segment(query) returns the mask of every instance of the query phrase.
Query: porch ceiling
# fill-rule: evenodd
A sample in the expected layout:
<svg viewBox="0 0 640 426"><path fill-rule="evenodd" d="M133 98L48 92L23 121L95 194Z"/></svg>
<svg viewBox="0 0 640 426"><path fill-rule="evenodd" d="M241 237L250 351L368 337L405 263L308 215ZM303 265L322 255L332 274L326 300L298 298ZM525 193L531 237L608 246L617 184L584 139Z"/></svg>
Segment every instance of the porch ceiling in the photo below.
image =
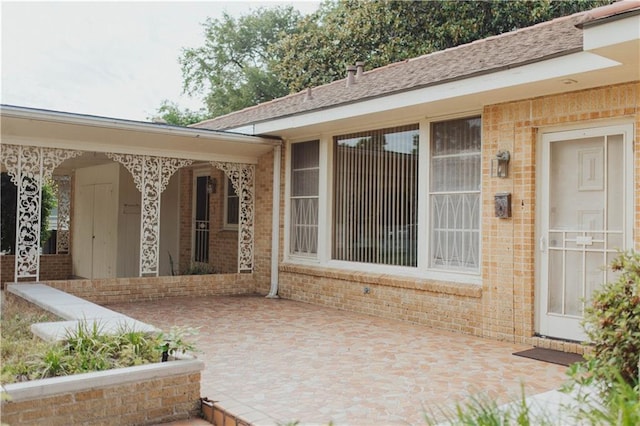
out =
<svg viewBox="0 0 640 426"><path fill-rule="evenodd" d="M2 105L0 111L2 141L6 143L88 151L100 153L111 152L117 153L161 156L206 161L219 161L256 164L259 157L271 151L281 141L273 139L203 129L187 128L156 123L141 122Z"/></svg>

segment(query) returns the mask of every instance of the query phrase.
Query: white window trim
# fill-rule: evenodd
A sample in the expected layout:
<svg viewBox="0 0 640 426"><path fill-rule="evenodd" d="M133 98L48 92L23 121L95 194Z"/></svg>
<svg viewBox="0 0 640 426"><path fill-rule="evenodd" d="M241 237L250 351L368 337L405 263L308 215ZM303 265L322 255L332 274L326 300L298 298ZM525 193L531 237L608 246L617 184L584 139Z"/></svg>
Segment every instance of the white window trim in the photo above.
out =
<svg viewBox="0 0 640 426"><path fill-rule="evenodd" d="M228 192L229 178L225 175L224 175L222 184L224 188L223 207L223 225L222 229L230 231L238 231L238 224L233 224L228 222L228 208L229 190Z"/></svg>
<svg viewBox="0 0 640 426"><path fill-rule="evenodd" d="M310 136L289 141L286 145L285 170L284 261L295 264L320 266L348 271L380 273L403 277L425 279L475 285L482 285L482 237L479 243L479 267L477 271L458 271L446 270L429 267L430 251L429 242L431 233L422 231L418 233L418 263L416 267L411 267L340 261L331 258L333 197L332 181L333 177L333 137L345 133L342 128L339 132ZM320 166L319 187L319 201L318 252L316 257L291 254L289 242L290 235L291 153L291 144L299 142L303 142L316 139L320 141L319 162ZM417 219L419 230L430 229L430 213L429 186L431 133L430 129L432 123L462 118L478 116L482 119L482 111L469 111L462 113L428 118L410 123L397 123L387 127L402 126L418 122L420 141L418 159L418 212ZM371 125L363 128L349 129L348 133L375 130ZM480 208L480 225L479 232L482 236L482 202ZM482 198L482 175L480 197Z"/></svg>
<svg viewBox="0 0 640 426"><path fill-rule="evenodd" d="M320 260L322 250L321 243L325 239L321 236L326 224L326 217L321 206L326 205L326 200L323 196L323 187L326 187L326 163L323 163L323 141L327 139L317 135L293 140L286 143L285 152L285 190L284 239L284 260L297 264L302 264L317 265L321 263ZM292 145L298 143L302 143L319 140L319 177L318 200L319 209L318 216L318 245L316 254L309 254L291 253L291 247L290 243L291 233L291 185L292 169L291 165L292 153Z"/></svg>

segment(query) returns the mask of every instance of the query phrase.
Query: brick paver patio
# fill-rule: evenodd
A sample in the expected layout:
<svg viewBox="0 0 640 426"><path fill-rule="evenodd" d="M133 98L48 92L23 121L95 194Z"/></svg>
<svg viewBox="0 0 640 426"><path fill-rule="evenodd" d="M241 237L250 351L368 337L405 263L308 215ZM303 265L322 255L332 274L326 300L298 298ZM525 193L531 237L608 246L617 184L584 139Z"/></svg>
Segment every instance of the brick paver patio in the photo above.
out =
<svg viewBox="0 0 640 426"><path fill-rule="evenodd" d="M175 298L135 304L112 304L109 308L166 330L173 325L200 327L197 345L201 352L197 356L207 364L202 376L202 394L236 415L255 424L284 424L297 420L303 425L327 424L331 421L336 425L358 425L425 424L424 411L438 413L441 409L480 391L505 402L520 396L522 380L528 396L560 387L565 378L565 367L513 356L512 353L528 347L435 330L421 326L286 300L276 300L259 297L208 297L203 298Z"/></svg>

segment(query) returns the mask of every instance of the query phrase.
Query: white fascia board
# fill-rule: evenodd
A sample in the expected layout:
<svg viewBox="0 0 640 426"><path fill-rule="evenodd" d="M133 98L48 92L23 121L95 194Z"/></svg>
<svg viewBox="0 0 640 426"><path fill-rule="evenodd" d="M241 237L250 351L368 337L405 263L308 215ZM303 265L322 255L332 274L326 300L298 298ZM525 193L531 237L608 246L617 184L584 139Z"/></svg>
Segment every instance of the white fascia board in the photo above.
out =
<svg viewBox="0 0 640 426"><path fill-rule="evenodd" d="M41 110L4 105L0 107L0 116L68 124L149 133L222 140L233 142L273 146L281 142L250 135L228 132L215 131L190 127L181 127L162 124L141 122L104 117L90 116L64 112Z"/></svg>
<svg viewBox="0 0 640 426"><path fill-rule="evenodd" d="M636 14L628 17L594 25L586 25L583 32L583 46L585 51L588 51L636 40L640 40L640 15Z"/></svg>
<svg viewBox="0 0 640 426"><path fill-rule="evenodd" d="M620 63L592 53L584 52L579 52L564 56L500 71L418 89L405 91L390 95L297 115L285 117L255 124L255 134L276 134L280 131L348 118L355 117L444 100L459 97L489 92L493 90L504 89L547 80L558 79L571 75L604 69L620 65Z"/></svg>
<svg viewBox="0 0 640 426"><path fill-rule="evenodd" d="M38 139L27 137L22 137L11 135L2 135L2 142L7 144L29 146L75 150L90 152L126 154L137 155L160 156L172 158L200 161L214 161L249 164L257 164L259 159L255 156L247 155L232 155L218 154L214 152L197 152L171 149L171 150L149 147L135 146L115 143L113 144L95 143L90 140L70 140L47 138L49 139Z"/></svg>

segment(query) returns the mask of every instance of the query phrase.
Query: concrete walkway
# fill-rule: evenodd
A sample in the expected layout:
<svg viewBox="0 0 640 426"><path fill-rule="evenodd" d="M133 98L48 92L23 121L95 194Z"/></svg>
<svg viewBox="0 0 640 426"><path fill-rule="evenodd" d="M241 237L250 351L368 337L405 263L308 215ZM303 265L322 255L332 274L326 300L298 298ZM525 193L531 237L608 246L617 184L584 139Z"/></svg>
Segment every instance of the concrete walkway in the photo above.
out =
<svg viewBox="0 0 640 426"><path fill-rule="evenodd" d="M101 332L106 334L115 333L121 330L155 332L159 330L152 326L78 297L42 284L9 284L6 290L68 321L48 322L33 324L30 329L35 335L46 341L55 341L64 339L67 334L77 329L80 322L85 322L89 330L98 327Z"/></svg>
<svg viewBox="0 0 640 426"><path fill-rule="evenodd" d="M111 309L166 330L175 325L201 328L196 343L201 352L197 357L205 362L201 393L244 420L257 425L286 424L297 420L302 425L325 425L332 421L334 425L390 425L425 424L424 413L438 414L472 395L485 394L503 403L520 397L522 382L527 396L555 390L565 381L565 367L515 356L511 353L528 348L523 346L430 329L422 326L285 300L274 300L261 297L208 297L204 298L176 298L142 303L109 305Z"/></svg>

